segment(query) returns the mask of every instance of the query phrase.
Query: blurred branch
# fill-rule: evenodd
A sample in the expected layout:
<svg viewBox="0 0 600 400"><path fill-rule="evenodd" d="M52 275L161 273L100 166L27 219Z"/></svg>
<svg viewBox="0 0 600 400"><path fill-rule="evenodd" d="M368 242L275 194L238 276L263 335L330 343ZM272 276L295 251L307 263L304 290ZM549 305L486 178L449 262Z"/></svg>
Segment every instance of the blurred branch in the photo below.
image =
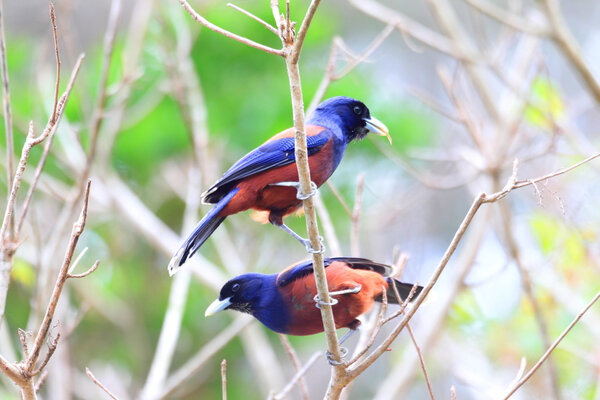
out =
<svg viewBox="0 0 600 400"><path fill-rule="evenodd" d="M312 98L305 115L310 116L322 100L329 86L333 82L343 78L361 63L365 61L375 50L377 50L394 29L393 25L387 25L382 31L360 54L356 56L349 54L350 59L340 71L335 72L338 51L344 49L343 40L339 37L334 38L327 65L326 66L325 73L315 93Z"/></svg>
<svg viewBox="0 0 600 400"><path fill-rule="evenodd" d="M600 291L594 297L588 304L574 319L555 341L547 350L541 357L535 365L530 369L526 375L517 382L514 386L509 389L507 394L502 398L505 400L509 398L522 386L526 383L545 361L549 357L552 352L560 343L563 339L584 315L595 303L600 297Z"/></svg>
<svg viewBox="0 0 600 400"><path fill-rule="evenodd" d="M422 24L407 17L373 0L349 0L353 6L364 13L373 17L387 24L393 26L404 34L419 41L433 49L460 59L464 58L464 54L460 52L454 43L446 37L438 33Z"/></svg>
<svg viewBox="0 0 600 400"><path fill-rule="evenodd" d="M412 330L409 323L406 326L417 353L427 386L428 390L431 400L435 400L432 389L431 385L425 365L421 350L418 345L416 339Z"/></svg>
<svg viewBox="0 0 600 400"><path fill-rule="evenodd" d="M226 376L226 372L227 364L226 359L223 359L221 363L221 373L222 393L222 400L227 400L227 395Z"/></svg>
<svg viewBox="0 0 600 400"><path fill-rule="evenodd" d="M11 185L13 181L14 167L14 138L12 122L12 117L10 100L9 79L7 65L7 60L4 27L4 17L3 2L0 1L0 69L2 82L4 119L6 143L7 167L8 202L10 202L11 190ZM13 227L14 222L11 209L9 226ZM3 253L1 263L12 263L11 259L5 261L5 256ZM4 308L0 307L0 324L1 322ZM9 233L12 235L12 228ZM2 289L2 285L0 285L0 290ZM3 240L3 235L0 239Z"/></svg>
<svg viewBox="0 0 600 400"><path fill-rule="evenodd" d="M286 335L282 334L278 334L279 337L286 352L290 358L295 369L297 374L302 370L302 366L300 361L294 349L288 339ZM303 376L298 379L298 383L302 396L302 400L308 400L309 398L308 388L305 380Z"/></svg>
<svg viewBox="0 0 600 400"><path fill-rule="evenodd" d="M530 274L523 264L518 244L513 232L513 226L512 215L507 208L506 203L501 203L499 206L501 217L501 221L505 235L505 239L510 253L519 271L521 278L521 282L526 296L531 303L542 341L543 345L547 348L551 345L548 325L543 315L541 306L535 296ZM551 358L548 362L548 370L554 399L561 399L558 376L555 364Z"/></svg>
<svg viewBox="0 0 600 400"><path fill-rule="evenodd" d="M546 22L542 23L533 20L531 18L525 19L518 15L506 10L487 0L463 0L468 4L480 12L497 21L515 30L536 36L547 36L551 34Z"/></svg>
<svg viewBox="0 0 600 400"><path fill-rule="evenodd" d="M236 336L242 332L252 321L252 317L243 315L235 318L233 323L223 330L203 347L184 364L176 370L167 378L157 399L171 398L173 393L198 372L203 365Z"/></svg>
<svg viewBox="0 0 600 400"><path fill-rule="evenodd" d="M120 400L94 376L90 370L86 366L86 373L89 378L99 387L112 399L115 400Z"/></svg>
<svg viewBox="0 0 600 400"><path fill-rule="evenodd" d="M298 371L290 381L279 393L273 395L268 399L277 400L281 400L285 399L287 395L288 395L299 380L302 379L307 372L320 357L322 356L322 352L317 352L310 357L310 358L305 364L302 369Z"/></svg>
<svg viewBox="0 0 600 400"><path fill-rule="evenodd" d="M553 31L553 37L565 55L582 77L587 87L592 93L597 102L600 103L600 85L589 68L582 55L581 50L577 42L568 28L562 16L559 5L558 0L544 0L544 3L549 21Z"/></svg>

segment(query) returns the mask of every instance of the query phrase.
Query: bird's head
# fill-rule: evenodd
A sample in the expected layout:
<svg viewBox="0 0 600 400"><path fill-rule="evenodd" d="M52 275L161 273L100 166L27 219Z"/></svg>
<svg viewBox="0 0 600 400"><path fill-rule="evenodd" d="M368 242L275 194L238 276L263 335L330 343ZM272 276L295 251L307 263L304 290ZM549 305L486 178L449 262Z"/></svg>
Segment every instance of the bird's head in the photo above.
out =
<svg viewBox="0 0 600 400"><path fill-rule="evenodd" d="M244 274L230 280L220 290L219 298L209 305L204 316L210 316L218 312L229 309L252 314L256 307L261 297L261 291L266 275L265 274Z"/></svg>
<svg viewBox="0 0 600 400"><path fill-rule="evenodd" d="M369 132L381 136L386 136L391 145L392 141L388 129L382 122L371 116L370 112L366 105L360 101L349 97L339 96L327 99L318 106L307 123L331 128L332 123L341 128L347 143L353 140L362 140Z"/></svg>

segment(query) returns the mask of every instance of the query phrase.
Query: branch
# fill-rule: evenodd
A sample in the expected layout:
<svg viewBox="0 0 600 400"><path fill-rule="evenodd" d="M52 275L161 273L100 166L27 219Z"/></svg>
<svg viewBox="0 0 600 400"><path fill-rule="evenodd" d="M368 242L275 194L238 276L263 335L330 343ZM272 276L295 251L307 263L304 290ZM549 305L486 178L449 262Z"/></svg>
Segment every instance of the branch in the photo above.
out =
<svg viewBox="0 0 600 400"><path fill-rule="evenodd" d="M17 221L16 232L15 237L18 237L27 214L32 199L49 153L56 130L55 128L51 133L47 141L44 146L43 153L37 166L33 179L30 184L28 192L20 215ZM68 99L79 71L85 55L81 52L71 74L67 87L63 95ZM55 120L55 126L57 127L60 122L64 109L64 106Z"/></svg>
<svg viewBox="0 0 600 400"><path fill-rule="evenodd" d="M59 50L58 41L57 29L54 5L51 2L49 5L51 22L53 30L53 34L55 50L57 69L55 90L55 94L53 108L50 121L54 124L56 122L57 114L57 107L59 90L60 76L61 66Z"/></svg>
<svg viewBox="0 0 600 400"><path fill-rule="evenodd" d="M292 51L290 55L291 58L290 63L296 64L300 55L301 50L309 27L320 3L320 0L312 0L307 11L297 35ZM289 11L288 14L289 17Z"/></svg>
<svg viewBox="0 0 600 400"><path fill-rule="evenodd" d="M553 30L554 39L558 44L565 55L577 70L592 93L597 102L600 102L600 85L589 68L584 59L579 46L577 42L568 28L562 16L559 5L558 0L545 0L544 2L550 24Z"/></svg>
<svg viewBox="0 0 600 400"><path fill-rule="evenodd" d="M563 339L577 323L583 316L594 304L600 297L600 291L594 297L587 305L574 319L555 341L547 350L538 361L525 376L518 381L509 391L502 399L506 400L511 397L539 368L550 355L554 349L558 346Z"/></svg>
<svg viewBox="0 0 600 400"><path fill-rule="evenodd" d="M6 141L7 161L7 180L9 201L10 203L11 185L13 181L14 161L14 142L12 122L12 117L10 99L9 80L7 66L7 60L5 39L4 26L4 17L3 4L0 0L0 69L2 82L4 119ZM10 225L13 225L13 218L11 214L10 218L11 220ZM4 312L0 312L0 320L1 318ZM3 240L3 235L0 239Z"/></svg>
<svg viewBox="0 0 600 400"><path fill-rule="evenodd" d="M87 213L91 181L88 181L85 189L82 209L78 220L74 223L69 243L67 247L62 266L61 266L53 292L42 322L35 339L33 348L30 355L25 362L25 371L29 374L33 374L35 364L40 354L41 348L50 328L57 305L65 283L68 278L68 270L76 246L79 238L83 231L87 217Z"/></svg>
<svg viewBox="0 0 600 400"><path fill-rule="evenodd" d="M282 334L278 334L283 346L291 360L295 370L297 374L302 370L302 366L300 361L294 349L288 339L286 335ZM308 400L309 398L308 388L305 380L303 376L301 376L298 381L299 386L302 396L303 400Z"/></svg>
<svg viewBox="0 0 600 400"><path fill-rule="evenodd" d="M213 24L204 18L195 11L189 4L186 0L179 0L183 7L193 19L197 21L207 28L213 31L221 34L231 39L235 40L239 42L263 51L268 53L280 56L285 56L285 51L272 48L261 44L251 40L228 31L218 26Z"/></svg>
<svg viewBox="0 0 600 400"><path fill-rule="evenodd" d="M551 34L547 23L540 23L531 19L525 19L518 15L505 10L498 6L496 4L486 0L463 0L468 4L480 12L504 25L521 32L536 36L547 36Z"/></svg>
<svg viewBox="0 0 600 400"><path fill-rule="evenodd" d="M89 368L86 367L86 373L89 378L107 394L111 399L116 400L120 400L113 393L96 378L89 369Z"/></svg>
<svg viewBox="0 0 600 400"><path fill-rule="evenodd" d="M272 400L282 400L286 398L286 397L300 379L302 379L307 372L317 360L321 357L322 353L321 352L317 352L312 355L310 359L306 362L303 368L297 372L287 385L283 388L281 392L272 396Z"/></svg>
<svg viewBox="0 0 600 400"><path fill-rule="evenodd" d="M428 390L431 400L435 400L432 389L431 385L425 365L421 350L418 345L416 339L410 326L410 324L407 324L407 329L413 343L419 359L424 376L427 386ZM394 287L395 289L395 284Z"/></svg>
<svg viewBox="0 0 600 400"><path fill-rule="evenodd" d="M222 393L222 400L227 400L226 376L226 372L227 364L226 359L223 359L221 363L221 373Z"/></svg>
<svg viewBox="0 0 600 400"><path fill-rule="evenodd" d="M279 34L278 30L268 23L255 15L231 3L228 3L227 6L232 8L241 13L253 19L258 22L272 32L278 36L279 36Z"/></svg>

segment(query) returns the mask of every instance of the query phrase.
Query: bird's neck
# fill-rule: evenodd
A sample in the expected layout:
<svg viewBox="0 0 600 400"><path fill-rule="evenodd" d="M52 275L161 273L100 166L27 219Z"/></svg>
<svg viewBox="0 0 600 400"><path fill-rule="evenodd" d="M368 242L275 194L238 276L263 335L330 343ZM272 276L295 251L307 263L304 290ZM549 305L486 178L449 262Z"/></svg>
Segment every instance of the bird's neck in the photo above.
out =
<svg viewBox="0 0 600 400"><path fill-rule="evenodd" d="M347 140L349 129L344 122L342 118L338 115L334 113L316 113L309 119L308 124L324 127L325 128L332 132L339 142L344 142L342 143L347 144Z"/></svg>
<svg viewBox="0 0 600 400"><path fill-rule="evenodd" d="M270 275L265 279L272 281L263 283L263 289L261 292L260 300L255 303L253 307L252 315L270 329L276 332L285 333L285 328L288 322L288 312L285 308L283 300L276 285L276 274Z"/></svg>

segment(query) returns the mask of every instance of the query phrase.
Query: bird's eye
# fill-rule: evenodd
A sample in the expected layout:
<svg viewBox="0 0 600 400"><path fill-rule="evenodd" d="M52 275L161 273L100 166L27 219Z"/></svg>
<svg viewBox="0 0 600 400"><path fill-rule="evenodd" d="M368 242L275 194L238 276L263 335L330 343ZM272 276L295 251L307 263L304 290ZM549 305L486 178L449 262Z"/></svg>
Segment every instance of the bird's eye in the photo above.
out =
<svg viewBox="0 0 600 400"><path fill-rule="evenodd" d="M233 292L237 292L240 288L240 284L238 283L236 283L232 285L231 290Z"/></svg>
<svg viewBox="0 0 600 400"><path fill-rule="evenodd" d="M355 106L353 109L353 111L355 114L360 116L362 113L362 108L359 106Z"/></svg>

